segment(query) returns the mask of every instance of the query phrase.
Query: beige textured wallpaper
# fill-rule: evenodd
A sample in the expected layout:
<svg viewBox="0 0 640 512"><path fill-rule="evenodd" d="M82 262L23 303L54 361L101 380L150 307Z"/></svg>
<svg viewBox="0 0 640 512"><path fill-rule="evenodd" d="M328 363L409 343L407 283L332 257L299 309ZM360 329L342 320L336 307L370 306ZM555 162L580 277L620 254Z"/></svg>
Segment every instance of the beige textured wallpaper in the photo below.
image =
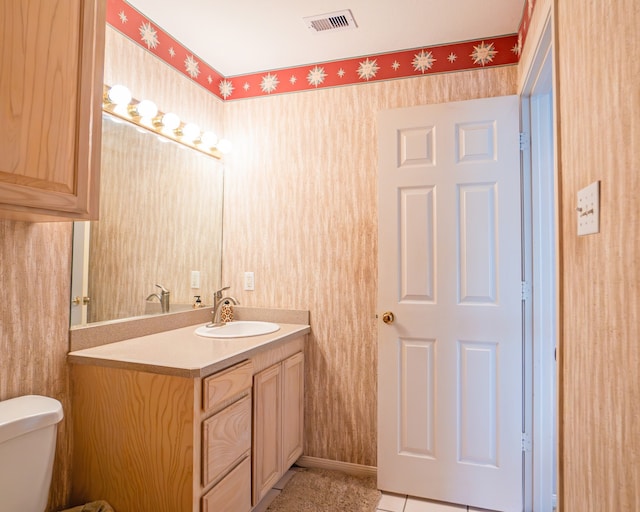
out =
<svg viewBox="0 0 640 512"><path fill-rule="evenodd" d="M376 466L376 421L377 325L376 316L377 262L377 160L376 113L382 109L516 93L517 66L370 84L234 102L225 105L225 131L234 144L234 151L226 161L223 283L232 285L232 291L244 305L310 309L312 331L306 351L306 434L305 455ZM255 292L242 291L242 272L255 271Z"/></svg>
<svg viewBox="0 0 640 512"><path fill-rule="evenodd" d="M34 224L0 220L0 289L2 293L2 305L0 309L0 401L26 394L40 394L53 397L61 401L67 418L70 411L68 374L66 360L69 319L71 240L72 225L68 223L52 223ZM69 490L70 448L68 421L64 420L60 423L50 505L59 507L65 504Z"/></svg>
<svg viewBox="0 0 640 512"><path fill-rule="evenodd" d="M562 511L640 511L640 227L638 146L640 142L640 68L639 51L640 3L636 0L609 2L564 0L557 3L557 58L558 62L562 221L562 337L560 349L561 379L561 445ZM600 234L576 237L576 191L597 180L601 181Z"/></svg>

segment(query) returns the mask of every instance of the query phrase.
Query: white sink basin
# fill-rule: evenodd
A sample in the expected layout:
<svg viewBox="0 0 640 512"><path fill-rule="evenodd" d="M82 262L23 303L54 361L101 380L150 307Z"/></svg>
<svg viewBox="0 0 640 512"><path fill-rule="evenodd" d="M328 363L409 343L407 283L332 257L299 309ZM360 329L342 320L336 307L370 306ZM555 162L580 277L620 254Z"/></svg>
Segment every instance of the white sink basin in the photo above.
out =
<svg viewBox="0 0 640 512"><path fill-rule="evenodd" d="M269 334L277 331L281 328L278 324L260 321L233 321L221 326L213 327L207 327L206 325L199 327L195 330L195 334L205 337L218 338L231 338L248 337Z"/></svg>

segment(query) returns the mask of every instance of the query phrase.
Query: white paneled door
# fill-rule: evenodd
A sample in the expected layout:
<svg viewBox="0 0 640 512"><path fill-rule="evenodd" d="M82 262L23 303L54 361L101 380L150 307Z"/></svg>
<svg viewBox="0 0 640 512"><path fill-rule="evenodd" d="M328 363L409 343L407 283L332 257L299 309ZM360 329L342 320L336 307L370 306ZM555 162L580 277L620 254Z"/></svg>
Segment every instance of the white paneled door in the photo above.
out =
<svg viewBox="0 0 640 512"><path fill-rule="evenodd" d="M379 198L378 485L382 490L497 511L518 512L522 511L522 374L521 205L518 97L511 96L382 111L378 119L379 149Z"/></svg>

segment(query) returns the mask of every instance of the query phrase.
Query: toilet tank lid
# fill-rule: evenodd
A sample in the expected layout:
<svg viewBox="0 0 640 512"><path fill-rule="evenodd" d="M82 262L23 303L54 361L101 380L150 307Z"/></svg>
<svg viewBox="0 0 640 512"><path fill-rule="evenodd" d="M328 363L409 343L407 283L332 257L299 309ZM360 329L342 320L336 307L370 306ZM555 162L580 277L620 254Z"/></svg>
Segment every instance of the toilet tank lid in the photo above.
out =
<svg viewBox="0 0 640 512"><path fill-rule="evenodd" d="M0 401L0 443L38 429L56 424L62 420L63 416L62 404L59 401L49 397L34 395L26 395L3 401Z"/></svg>

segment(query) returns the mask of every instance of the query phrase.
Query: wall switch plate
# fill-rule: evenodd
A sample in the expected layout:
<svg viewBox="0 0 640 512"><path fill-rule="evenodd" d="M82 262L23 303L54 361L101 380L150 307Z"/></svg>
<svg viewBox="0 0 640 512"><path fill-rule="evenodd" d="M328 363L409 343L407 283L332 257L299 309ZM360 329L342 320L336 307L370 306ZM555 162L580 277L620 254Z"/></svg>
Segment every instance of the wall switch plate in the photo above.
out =
<svg viewBox="0 0 640 512"><path fill-rule="evenodd" d="M598 233L599 231L599 210L600 182L597 181L578 191L577 198L578 198L577 215L577 233L579 236Z"/></svg>
<svg viewBox="0 0 640 512"><path fill-rule="evenodd" d="M254 291L255 287L254 272L244 272L244 290L247 291Z"/></svg>
<svg viewBox="0 0 640 512"><path fill-rule="evenodd" d="M200 287L200 271L193 271L192 269L191 274L191 288L194 289L199 289Z"/></svg>

